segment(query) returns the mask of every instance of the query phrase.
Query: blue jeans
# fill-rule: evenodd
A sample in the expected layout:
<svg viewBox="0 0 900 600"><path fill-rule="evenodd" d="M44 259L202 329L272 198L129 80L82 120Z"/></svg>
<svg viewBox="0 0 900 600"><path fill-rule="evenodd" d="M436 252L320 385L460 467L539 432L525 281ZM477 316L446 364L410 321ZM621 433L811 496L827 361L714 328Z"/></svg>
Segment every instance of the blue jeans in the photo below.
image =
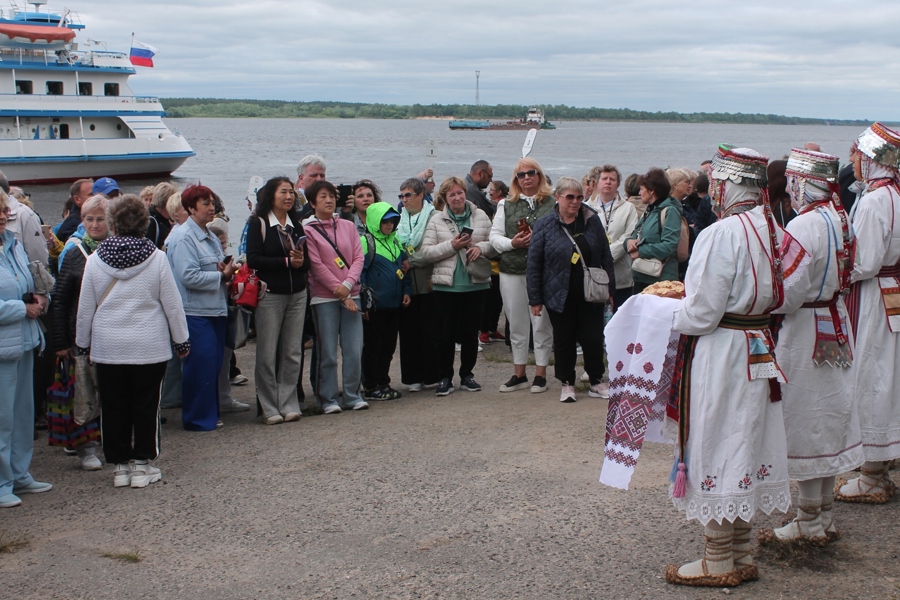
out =
<svg viewBox="0 0 900 600"><path fill-rule="evenodd" d="M182 406L182 419L184 429L194 431L214 431L219 417L218 376L223 360L227 317L186 316L191 346L190 353L183 359Z"/></svg>
<svg viewBox="0 0 900 600"><path fill-rule="evenodd" d="M14 483L20 487L28 486L34 481L29 472L34 446L33 430L34 424L34 393L32 375L34 368L34 352L29 350L17 361L0 361L0 496L13 493Z"/></svg>
<svg viewBox="0 0 900 600"><path fill-rule="evenodd" d="M361 378L361 364L363 340L363 329L361 312L351 313L339 302L335 301L312 305L312 313L316 331L317 359L315 366L317 386L317 394L320 404L324 407L339 404L337 347L340 342L342 363L343 403L345 407L351 407L363 400L360 396Z"/></svg>

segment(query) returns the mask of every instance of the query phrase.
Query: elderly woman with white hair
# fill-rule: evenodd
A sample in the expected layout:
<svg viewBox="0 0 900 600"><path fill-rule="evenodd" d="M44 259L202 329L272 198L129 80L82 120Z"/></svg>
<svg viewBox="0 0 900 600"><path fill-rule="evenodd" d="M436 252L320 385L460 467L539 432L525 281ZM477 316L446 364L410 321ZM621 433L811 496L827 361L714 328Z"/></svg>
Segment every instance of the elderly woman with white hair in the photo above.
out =
<svg viewBox="0 0 900 600"><path fill-rule="evenodd" d="M65 432L56 432L51 422L51 443L58 443L76 451L83 470L101 470L102 464L97 454L99 444L99 400L97 396L97 368L90 364L87 357L75 355L76 326L79 300L84 269L89 257L109 234L109 229L106 212L110 201L105 196L97 195L88 199L80 208L84 233L80 238L70 237L74 246L64 257L52 296L53 300L50 309L52 322L50 347L60 359L76 360L76 396L85 400L78 403L73 397L68 408L72 415L72 421L68 423ZM76 404L81 405L86 412L77 415Z"/></svg>
<svg viewBox="0 0 900 600"><path fill-rule="evenodd" d="M169 198L178 193L177 187L173 184L169 182L161 182L151 189L151 199L148 205L150 219L150 223L148 227L147 238L154 242L158 249L163 249L166 240L172 229L172 217L168 211L167 204Z"/></svg>
<svg viewBox="0 0 900 600"><path fill-rule="evenodd" d="M584 365L590 381L589 396L602 398L600 387L604 369L603 353L604 341L603 334L605 303L586 300L584 276L585 269L600 268L606 272L608 279L608 291L615 291L615 270L607 236L600 218L594 210L583 204L584 197L582 185L573 177L561 177L557 184L555 195L556 203L551 212L536 222L532 234L527 260L527 294L532 316L541 316L545 307L552 326L556 377L562 383L561 402L575 402L575 365L577 357L576 343L583 348Z"/></svg>

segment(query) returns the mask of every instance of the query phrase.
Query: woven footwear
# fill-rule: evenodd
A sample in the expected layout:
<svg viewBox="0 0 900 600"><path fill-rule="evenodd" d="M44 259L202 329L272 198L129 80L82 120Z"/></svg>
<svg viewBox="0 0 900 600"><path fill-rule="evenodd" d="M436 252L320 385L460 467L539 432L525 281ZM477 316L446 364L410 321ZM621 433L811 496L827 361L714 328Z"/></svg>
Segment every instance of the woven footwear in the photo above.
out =
<svg viewBox="0 0 900 600"><path fill-rule="evenodd" d="M871 468L865 466L873 464L867 462L861 470L861 476L848 481L838 480L835 486L835 499L842 502L873 504L886 504L896 492L896 486L890 478L885 463L873 463L881 467Z"/></svg>
<svg viewBox="0 0 900 600"><path fill-rule="evenodd" d="M670 564L666 566L665 579L669 584L710 587L737 587L742 581L741 576L735 569L733 561L732 545L734 536L732 531L719 531L706 527L705 531L706 543L703 559L680 566Z"/></svg>
<svg viewBox="0 0 900 600"><path fill-rule="evenodd" d="M782 527L777 529L761 529L758 536L760 544L782 543L787 544L807 543L814 546L823 547L829 542L821 523L821 499L814 499L800 498L797 515L793 520Z"/></svg>
<svg viewBox="0 0 900 600"><path fill-rule="evenodd" d="M833 518L833 508L834 494L822 494L821 513L821 521L824 532L828 539L829 543L839 540L841 536L834 523Z"/></svg>
<svg viewBox="0 0 900 600"><path fill-rule="evenodd" d="M758 580L759 576L758 569L753 563L750 538L751 530L751 526L749 522L738 519L734 523L734 530L732 548L733 560L734 568L738 573L742 582Z"/></svg>

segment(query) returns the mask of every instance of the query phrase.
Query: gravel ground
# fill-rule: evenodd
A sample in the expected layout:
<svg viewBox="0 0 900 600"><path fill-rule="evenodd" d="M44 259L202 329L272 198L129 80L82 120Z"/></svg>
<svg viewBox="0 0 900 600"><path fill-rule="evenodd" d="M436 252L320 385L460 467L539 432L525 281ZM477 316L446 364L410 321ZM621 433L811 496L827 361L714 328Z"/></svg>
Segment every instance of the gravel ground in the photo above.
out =
<svg viewBox="0 0 900 600"><path fill-rule="evenodd" d="M59 449L38 440L31 473L55 486L50 493L23 497L23 506L0 511L0 542L21 541L0 554L3 598L180 598L225 600L235 598L721 598L723 590L668 586L662 579L665 563L696 559L702 552L700 527L679 516L666 497L671 448L648 443L628 492L599 485L606 403L582 394L574 405L558 402L558 381L545 394L495 392L511 373L506 346L493 343L479 358L475 377L486 388L480 393L460 392L439 400L428 390L392 402L374 403L369 411L303 417L300 422L265 427L249 412L224 415L225 428L204 434L182 431L179 410L164 411L170 422L163 427L162 481L142 490L112 487L112 467L86 473ZM737 598L857 598L900 599L900 538L897 534L898 498L883 506L835 504L843 539L823 550L757 554L762 580L725 592ZM252 380L253 342L239 354L239 365ZM252 384L234 389L237 399L253 402ZM133 564L103 555L135 552L141 559ZM757 517L755 525L778 526L785 516Z"/></svg>

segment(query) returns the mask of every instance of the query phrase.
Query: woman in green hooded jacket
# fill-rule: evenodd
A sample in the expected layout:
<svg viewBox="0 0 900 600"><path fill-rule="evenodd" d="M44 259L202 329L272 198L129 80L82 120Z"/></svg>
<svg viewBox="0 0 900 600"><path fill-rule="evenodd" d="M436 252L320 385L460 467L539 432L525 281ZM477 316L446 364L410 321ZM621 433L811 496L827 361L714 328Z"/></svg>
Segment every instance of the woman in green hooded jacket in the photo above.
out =
<svg viewBox="0 0 900 600"><path fill-rule="evenodd" d="M646 208L634 231L626 240L626 248L633 261L640 259L656 259L662 263L661 273L657 276L640 271L640 262L637 269L632 263L633 282L633 293L638 294L651 284L661 281L678 281L678 260L676 255L681 233L682 209L681 203L670 196L671 186L665 172L657 168L652 168L638 179L641 200Z"/></svg>
<svg viewBox="0 0 900 600"><path fill-rule="evenodd" d="M396 232L400 219L399 213L386 202L375 202L366 209L366 222L367 232L360 239L365 260L360 282L373 289L375 297L375 307L364 315L363 328L363 377L364 397L368 400L393 400L401 397L401 393L390 387L389 369L397 344L401 309L410 305L411 286L406 274L408 268L407 253L398 239Z"/></svg>

